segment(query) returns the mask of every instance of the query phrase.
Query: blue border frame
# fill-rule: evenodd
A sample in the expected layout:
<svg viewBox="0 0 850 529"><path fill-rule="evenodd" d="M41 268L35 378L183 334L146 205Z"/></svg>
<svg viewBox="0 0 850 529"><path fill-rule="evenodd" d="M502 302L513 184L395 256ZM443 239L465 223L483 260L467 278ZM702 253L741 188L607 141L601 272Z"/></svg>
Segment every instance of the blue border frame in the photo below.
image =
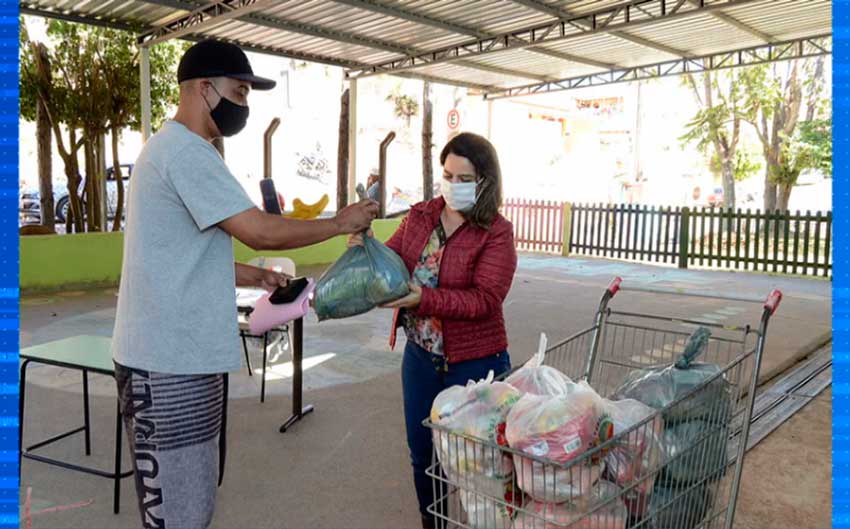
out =
<svg viewBox="0 0 850 529"><path fill-rule="evenodd" d="M19 115L18 48L19 6L16 1L0 0L0 198L3 214L0 218L0 527L19 527L18 434L18 384L19 318L19 291L18 287L19 255L17 222L18 178L18 125Z"/></svg>
<svg viewBox="0 0 850 529"><path fill-rule="evenodd" d="M833 523L834 528L850 528L850 442L850 371L850 283L847 271L844 267L850 260L850 249L848 245L847 229L850 224L850 173L850 154L847 149L850 123L847 118L850 107L850 54L850 44L847 37L850 30L850 0L833 0L833 128L834 164L833 187L834 262L833 279L833 463L832 489Z"/></svg>

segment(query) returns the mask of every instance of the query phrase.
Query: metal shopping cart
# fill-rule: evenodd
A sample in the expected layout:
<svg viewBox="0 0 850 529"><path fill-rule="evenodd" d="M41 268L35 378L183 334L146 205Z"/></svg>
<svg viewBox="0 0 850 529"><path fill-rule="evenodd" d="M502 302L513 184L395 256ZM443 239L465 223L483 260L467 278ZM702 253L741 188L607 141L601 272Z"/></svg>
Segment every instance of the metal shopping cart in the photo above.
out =
<svg viewBox="0 0 850 529"><path fill-rule="evenodd" d="M628 287L617 277L605 291L592 326L547 349L544 363L558 369L574 380L585 379L602 397L609 397L633 372L673 364L695 328L706 327L712 332L699 360L717 366L717 373L632 426L600 440L591 449L566 462L556 462L534 452L506 446L504 440L474 438L424 420L434 437L434 462L427 472L433 482L435 502L429 508L441 527L496 528L502 529L557 528L621 529L635 527L674 529L732 527L756 388L768 324L783 295L776 289L765 299L739 295L728 296L673 289ZM686 297L762 304L761 318L756 327L693 320L676 314L674 300ZM672 315L642 314L609 308L609 303L619 291L653 295L670 303ZM632 466L616 467L625 457Z"/></svg>

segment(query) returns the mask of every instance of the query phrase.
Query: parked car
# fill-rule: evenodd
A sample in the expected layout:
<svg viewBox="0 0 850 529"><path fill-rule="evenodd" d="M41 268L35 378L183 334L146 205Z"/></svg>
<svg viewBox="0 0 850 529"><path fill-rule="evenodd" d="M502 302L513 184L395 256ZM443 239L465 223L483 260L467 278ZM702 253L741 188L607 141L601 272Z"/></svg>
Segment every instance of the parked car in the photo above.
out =
<svg viewBox="0 0 850 529"><path fill-rule="evenodd" d="M20 224L41 223L40 193L38 188L26 188L21 190L19 202L19 216ZM55 214L57 222L66 222L70 206L70 198L68 194L67 186L54 186L54 200ZM108 219L114 219L117 207L117 182L113 167L108 167L106 174L107 214ZM124 199L124 212L126 208L130 176L131 178L134 164L121 164L121 171L125 190ZM81 179L79 190L81 194L85 188L85 180Z"/></svg>

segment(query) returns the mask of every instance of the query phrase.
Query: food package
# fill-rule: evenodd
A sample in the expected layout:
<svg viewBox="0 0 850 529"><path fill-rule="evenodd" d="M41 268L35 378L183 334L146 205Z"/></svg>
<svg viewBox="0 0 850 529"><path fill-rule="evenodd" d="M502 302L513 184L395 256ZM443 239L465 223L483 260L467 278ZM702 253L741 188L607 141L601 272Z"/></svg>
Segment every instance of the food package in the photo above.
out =
<svg viewBox="0 0 850 529"><path fill-rule="evenodd" d="M600 481L587 497L581 498L576 501L559 504L546 503L535 501L526 502L517 513L514 522L513 529L625 529L628 519L628 512L620 497L621 491L615 484L605 481Z"/></svg>
<svg viewBox="0 0 850 529"><path fill-rule="evenodd" d="M482 528L505 528L511 525L511 512L505 504L505 499L511 495L513 476L513 466L509 452L501 448L507 445L505 438L505 419L510 409L520 398L519 392L509 384L493 380L495 374L491 371L486 379L478 382L471 381L465 386L453 386L441 392L433 402L430 418L432 423L441 427L432 430L437 456L443 471L451 484L456 486L471 527Z"/></svg>
<svg viewBox="0 0 850 529"><path fill-rule="evenodd" d="M613 426L604 413L603 401L587 383L583 381L579 383L571 383L568 394L561 396L543 396L528 394L522 397L513 407L507 417L506 438L510 448L541 459L547 462L520 456L514 456L514 464L520 489L537 501L560 503L587 494L591 487L599 478L603 469L601 458L595 461L585 460L564 468L569 463L612 436Z"/></svg>
<svg viewBox="0 0 850 529"><path fill-rule="evenodd" d="M634 399L656 409L663 409L680 399L685 399L665 410L664 415L665 422L670 423L699 419L714 422L727 422L732 412L732 386L721 374L722 368L716 364L693 362L707 348L710 333L708 329L700 326L690 338L683 353L674 365L631 372L624 383L612 393L615 400ZM689 396L696 388L710 380L712 381L697 392Z"/></svg>
<svg viewBox="0 0 850 529"><path fill-rule="evenodd" d="M409 293L409 273L402 259L394 252L382 243L364 233L363 245L349 248L319 280L316 286L314 298L314 309L320 321L324 320L350 317L367 312L378 306L401 298Z"/></svg>
<svg viewBox="0 0 850 529"><path fill-rule="evenodd" d="M525 364L509 376L506 380L523 394L546 395L565 395L569 390L572 382L565 374L554 368L543 364L545 354L542 345L539 351ZM541 344L545 344L545 334L541 338Z"/></svg>
<svg viewBox="0 0 850 529"><path fill-rule="evenodd" d="M639 517L643 515L653 488L656 474L655 470L661 462L664 455L663 448L663 422L657 411L635 400L625 399L618 401L605 401L606 412L614 426L614 436L619 437L625 432L639 424L621 439L615 442L605 457L606 469L606 478L621 487L627 488L636 483L626 494L624 499L631 515Z"/></svg>

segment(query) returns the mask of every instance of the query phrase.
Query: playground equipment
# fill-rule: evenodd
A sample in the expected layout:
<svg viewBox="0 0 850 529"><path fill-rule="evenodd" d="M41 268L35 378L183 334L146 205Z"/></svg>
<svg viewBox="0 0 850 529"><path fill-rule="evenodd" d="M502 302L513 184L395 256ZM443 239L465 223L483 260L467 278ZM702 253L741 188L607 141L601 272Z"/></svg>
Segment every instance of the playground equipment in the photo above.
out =
<svg viewBox="0 0 850 529"><path fill-rule="evenodd" d="M260 183L264 210L269 213L281 214L285 217L303 220L314 219L322 213L329 203L329 197L326 193L314 204L306 204L298 198L293 199L293 212L283 214L282 209L284 202L283 197L276 190L271 175L272 171L271 162L272 158L271 151L271 143L272 137L280 123L280 118L274 117L264 133L264 176Z"/></svg>

